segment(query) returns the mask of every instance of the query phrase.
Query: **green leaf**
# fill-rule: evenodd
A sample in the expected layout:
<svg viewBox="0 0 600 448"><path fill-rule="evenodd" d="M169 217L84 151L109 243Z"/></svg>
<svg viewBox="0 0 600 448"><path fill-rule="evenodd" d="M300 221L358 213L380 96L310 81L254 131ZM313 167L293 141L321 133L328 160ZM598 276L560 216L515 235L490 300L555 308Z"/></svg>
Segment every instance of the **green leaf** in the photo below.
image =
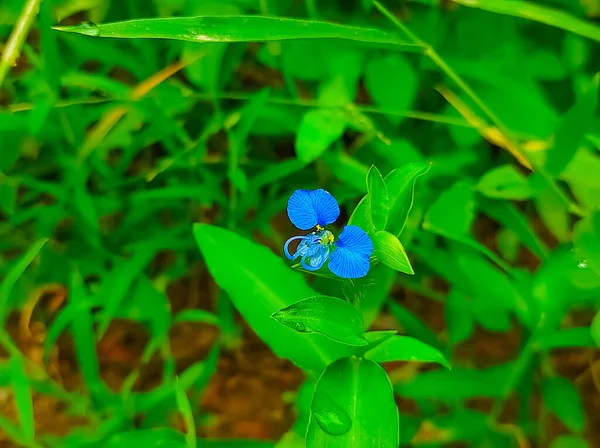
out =
<svg viewBox="0 0 600 448"><path fill-rule="evenodd" d="M8 215L14 214L16 209L17 195L17 191L18 189L16 183L12 182L6 177L0 179L0 211L2 211Z"/></svg>
<svg viewBox="0 0 600 448"><path fill-rule="evenodd" d="M374 166L372 166L367 175L367 187L369 202L369 206L374 229L377 230L384 230L386 227L389 210L388 194L385 182L379 170Z"/></svg>
<svg viewBox="0 0 600 448"><path fill-rule="evenodd" d="M550 445L550 448L589 448L587 441L583 438L575 436L569 435L563 435L557 437L553 439Z"/></svg>
<svg viewBox="0 0 600 448"><path fill-rule="evenodd" d="M583 430L585 422L585 418L580 398L575 387L571 382L564 378L559 376L544 379L542 386L542 394L543 400L546 406L555 413L558 418L572 431L579 432Z"/></svg>
<svg viewBox="0 0 600 448"><path fill-rule="evenodd" d="M584 218L574 225L573 241L577 255L580 259L580 266L586 268L588 267L600 275L600 211L597 211L592 214Z"/></svg>
<svg viewBox="0 0 600 448"><path fill-rule="evenodd" d="M548 257L548 249L544 242L539 237L528 222L525 216L513 205L505 201L491 200L482 199L478 204L484 213L501 224L505 227L515 232L519 236L519 241L523 244L537 256L542 259Z"/></svg>
<svg viewBox="0 0 600 448"><path fill-rule="evenodd" d="M489 197L494 198L506 199L523 200L530 198L533 192L527 181L527 178L512 165L502 165L492 169L484 174L480 179L476 187L480 192Z"/></svg>
<svg viewBox="0 0 600 448"><path fill-rule="evenodd" d="M366 358L380 363L384 362L401 361L435 362L449 368L449 364L444 355L438 350L416 339L405 336L393 336L364 354Z"/></svg>
<svg viewBox="0 0 600 448"><path fill-rule="evenodd" d="M475 202L472 187L469 183L462 181L458 181L449 189L443 192L440 196L427 212L423 226L426 229L447 237L462 236L468 234L475 216Z"/></svg>
<svg viewBox="0 0 600 448"><path fill-rule="evenodd" d="M391 313L405 331L409 334L426 343L439 349L441 348L441 344L438 338L432 330L421 320L401 305L393 301L388 301L387 304Z"/></svg>
<svg viewBox="0 0 600 448"><path fill-rule="evenodd" d="M382 448L397 448L399 444L399 430L398 413L389 380L384 370L377 364L368 360L343 358L330 365L320 377L316 387L311 408L311 413L306 438L306 448L330 447L351 448L377 447Z"/></svg>
<svg viewBox="0 0 600 448"><path fill-rule="evenodd" d="M128 294L136 278L143 274L145 268L152 259L156 251L154 247L147 246L141 249L137 252L128 260L120 260L113 269L106 277L103 282L99 296L107 298L99 327L99 334L103 335Z"/></svg>
<svg viewBox="0 0 600 448"><path fill-rule="evenodd" d="M397 237L390 233L385 231L378 231L373 238L374 247L374 251L373 255L384 264L397 271L412 275L414 275L414 271L402 244Z"/></svg>
<svg viewBox="0 0 600 448"><path fill-rule="evenodd" d="M477 397L502 397L511 373L515 367L513 362L479 370L462 369L458 368L450 370L440 369L421 373L413 377L403 379L394 384L394 389L400 396L420 400L441 400L447 402L452 402Z"/></svg>
<svg viewBox="0 0 600 448"><path fill-rule="evenodd" d="M12 384L15 396L15 400L23 435L30 441L33 441L35 437L35 430L32 394L29 380L24 367L22 358L15 356L10 359Z"/></svg>
<svg viewBox="0 0 600 448"><path fill-rule="evenodd" d="M321 370L328 364L341 357L351 355L352 348L332 341L321 335L300 333L278 323L269 317L276 311L305 298L315 296L316 292L307 286L301 274L295 272L286 265L283 260L264 247L256 244L230 231L205 224L195 224L194 235L210 272L219 286L227 292L236 307L256 333L271 347L278 356L290 359L303 368Z"/></svg>
<svg viewBox="0 0 600 448"><path fill-rule="evenodd" d="M385 182L387 187L389 202L389 210L388 221L386 230L395 235L399 235L402 231L404 227L409 213L412 207L414 194L414 188L417 178L425 174L429 171L431 165L423 163L409 163L402 167L394 170L385 177Z"/></svg>
<svg viewBox="0 0 600 448"><path fill-rule="evenodd" d="M588 38L593 40L600 41L600 28L587 21L582 20L571 16L559 10L521 0L451 0L454 2L466 6L480 9L498 14L502 14L521 18L541 23L568 31Z"/></svg>
<svg viewBox="0 0 600 448"><path fill-rule="evenodd" d="M448 339L451 344L457 344L468 339L473 334L474 324L473 313L466 296L458 288L453 287L447 297L445 307L445 314L448 331Z"/></svg>
<svg viewBox="0 0 600 448"><path fill-rule="evenodd" d="M600 311L598 312L597 312L592 322L589 330L591 337L598 348L600 348Z"/></svg>
<svg viewBox="0 0 600 448"><path fill-rule="evenodd" d="M71 320L71 328L73 333L76 356L78 361L82 376L91 394L97 397L105 397L107 389L104 385L100 376L99 364L96 352L96 345L94 337L93 324L93 320L90 308L84 306L89 300L88 294L83 279L78 271L74 268L69 286L70 300L74 305L79 307L80 311L75 319Z"/></svg>
<svg viewBox="0 0 600 448"><path fill-rule="evenodd" d="M597 107L598 95L598 88L600 81L600 75L593 80L593 85L584 92L575 104L563 117L559 124L554 136L554 143L548 152L545 167L550 174L559 175L573 158L579 147L583 141L585 134L592 126L594 113Z"/></svg>
<svg viewBox="0 0 600 448"><path fill-rule="evenodd" d="M246 42L325 38L351 40L380 46L397 48L408 51L422 51L422 46L409 43L396 34L374 29L342 25L332 23L276 17L264 17L253 15L247 16L212 17L208 16L188 17L175 17L152 19L141 19L101 24L83 23L79 25L53 28L59 31L76 33L96 37L123 38L150 38L182 40L200 43L213 42Z"/></svg>
<svg viewBox="0 0 600 448"><path fill-rule="evenodd" d="M383 108L395 112L404 112L410 109L417 95L418 83L418 78L410 63L399 54L388 54L375 57L368 63L365 73L365 86L374 103ZM395 113L394 115L387 115L391 122L397 124L401 122L403 118Z"/></svg>
<svg viewBox="0 0 600 448"><path fill-rule="evenodd" d="M305 163L309 163L317 158L334 142L342 136L346 127L346 120L342 112L334 109L315 109L306 113L303 117L297 132L295 144L296 152L300 160Z"/></svg>
<svg viewBox="0 0 600 448"><path fill-rule="evenodd" d="M23 274L28 266L32 263L34 259L48 241L48 239L44 238L33 244L17 261L8 271L0 287L0 324L4 324L5 315L7 308L8 302L11 292L17 281Z"/></svg>
<svg viewBox="0 0 600 448"><path fill-rule="evenodd" d="M360 313L348 302L330 296L315 296L304 299L273 313L271 317L281 324L293 329L301 333L316 333L321 334L335 341L354 346L360 346L369 344L364 335L364 325Z"/></svg>
<svg viewBox="0 0 600 448"><path fill-rule="evenodd" d="M196 427L190 403L180 382L179 378L176 378L175 385L176 399L177 407L184 420L186 429L185 439L186 443L185 445L189 448L196 448L197 444L196 437Z"/></svg>
<svg viewBox="0 0 600 448"><path fill-rule="evenodd" d="M537 343L541 350L550 350L560 348L581 348L594 347L595 345L593 335L594 322L591 327L581 327L562 329L547 333L545 332L537 338ZM600 348L600 342L598 345Z"/></svg>
<svg viewBox="0 0 600 448"><path fill-rule="evenodd" d="M189 310L184 310L175 315L172 321L173 325L184 322L206 323L211 325L220 326L221 322L219 318L214 314L210 312L204 310L198 309L187 309Z"/></svg>

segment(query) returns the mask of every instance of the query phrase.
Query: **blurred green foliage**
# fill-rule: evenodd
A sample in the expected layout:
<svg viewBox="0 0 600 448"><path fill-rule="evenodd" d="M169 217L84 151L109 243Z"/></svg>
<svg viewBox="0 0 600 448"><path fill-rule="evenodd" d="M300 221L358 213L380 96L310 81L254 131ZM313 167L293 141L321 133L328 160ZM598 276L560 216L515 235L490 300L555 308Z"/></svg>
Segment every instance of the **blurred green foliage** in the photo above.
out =
<svg viewBox="0 0 600 448"><path fill-rule="evenodd" d="M592 409L582 406L581 384L574 376L599 375L592 351L600 346L600 122L597 111L600 50L600 3L594 0L415 0L409 1L315 0L4 0L0 5L0 275L0 387L0 442L29 447L205 446L210 447L373 447L443 445L458 442L487 447L525 446L580 447L600 444ZM199 399L216 373L220 353L234 349L241 337L233 306L274 353L306 370L306 380L295 400L297 421L280 441L205 439L208 416ZM352 281L305 277L280 261L282 243L294 233L284 214L289 194L298 189L325 188L337 198L345 221L366 229L376 245L370 276ZM149 335L138 363L125 374L120 388L108 387L97 349L116 321L143 326ZM169 333L183 322L203 323L221 329L209 353L182 367L174 355ZM212 309L172 305L166 287L208 269L220 292L204 281L201 290L217 302ZM64 414L85 420L60 436L41 431L35 404L45 396L60 401ZM55 371L58 341L70 335L79 379L68 386ZM158 357L162 370L152 389L138 387L145 364ZM557 361L564 348L588 355L591 366L567 366ZM49 284L65 289L57 304L44 306L41 293ZM495 358L476 347L491 344L517 346ZM387 374L377 363L412 360L442 364L385 364ZM330 310L316 322L314 309ZM391 390L401 407L398 420Z"/></svg>

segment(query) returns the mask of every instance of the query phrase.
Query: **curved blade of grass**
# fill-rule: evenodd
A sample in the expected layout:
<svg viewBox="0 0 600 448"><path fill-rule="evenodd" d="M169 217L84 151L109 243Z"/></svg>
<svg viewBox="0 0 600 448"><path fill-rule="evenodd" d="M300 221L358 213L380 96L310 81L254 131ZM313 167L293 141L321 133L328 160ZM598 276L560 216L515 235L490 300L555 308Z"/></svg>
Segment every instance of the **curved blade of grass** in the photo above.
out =
<svg viewBox="0 0 600 448"><path fill-rule="evenodd" d="M490 12L522 18L552 26L586 37L593 40L600 41L600 28L586 21L573 17L566 13L556 9L546 7L529 2L517 0L451 0L454 2L466 6L481 9Z"/></svg>
<svg viewBox="0 0 600 448"><path fill-rule="evenodd" d="M22 360L18 357L12 357L10 361L12 374L12 384L15 396L15 400L23 434L29 441L33 441L35 437L35 429L31 387Z"/></svg>
<svg viewBox="0 0 600 448"><path fill-rule="evenodd" d="M44 238L39 240L29 248L29 249L14 265L8 272L0 287L0 323L3 324L8 300L13 287L29 265L30 265L41 250L48 241L48 239Z"/></svg>
<svg viewBox="0 0 600 448"><path fill-rule="evenodd" d="M246 42L325 38L343 39L379 45L396 47L408 51L423 51L423 46L406 41L397 34L376 29L357 27L324 22L286 18L253 16L231 16L223 17L200 16L196 17L177 17L141 19L95 25L88 22L73 26L55 27L58 31L70 32L97 37L128 38L147 38L170 39L204 43L209 42Z"/></svg>

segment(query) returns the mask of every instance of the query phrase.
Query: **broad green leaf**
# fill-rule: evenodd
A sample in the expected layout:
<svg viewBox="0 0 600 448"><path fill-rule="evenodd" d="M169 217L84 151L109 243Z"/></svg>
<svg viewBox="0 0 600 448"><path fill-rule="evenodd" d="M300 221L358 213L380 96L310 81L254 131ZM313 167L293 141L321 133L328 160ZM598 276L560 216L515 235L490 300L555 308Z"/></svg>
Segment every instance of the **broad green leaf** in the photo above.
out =
<svg viewBox="0 0 600 448"><path fill-rule="evenodd" d="M584 438L570 435L561 435L552 440L551 445L550 443L550 448L590 448L587 442Z"/></svg>
<svg viewBox="0 0 600 448"><path fill-rule="evenodd" d="M24 367L22 357L13 356L10 361L12 377L12 385L14 392L16 405L23 435L30 441L33 441L35 437L35 429L33 407L31 386Z"/></svg>
<svg viewBox="0 0 600 448"><path fill-rule="evenodd" d="M579 432L583 430L585 421L584 413L581 401L576 388L569 380L559 376L544 379L542 386L542 394L543 400L546 406L555 413L558 418L572 431Z"/></svg>
<svg viewBox="0 0 600 448"><path fill-rule="evenodd" d="M365 86L374 103L383 108L395 112L402 112L410 110L417 94L418 82L418 77L409 62L399 54L388 54L386 55L376 56L367 65L365 73ZM395 114L387 116L395 125L403 121L401 116Z"/></svg>
<svg viewBox="0 0 600 448"><path fill-rule="evenodd" d="M206 224L195 224L194 235L210 272L219 286L227 292L236 307L253 329L274 351L279 356L290 359L303 368L321 370L334 360L352 353L351 348L330 340L319 334L303 334L282 325L270 317L275 312L305 298L315 296L316 292L307 286L301 274L295 272L284 263L282 259L264 247L256 244L230 231Z"/></svg>
<svg viewBox="0 0 600 448"><path fill-rule="evenodd" d="M332 447L353 448L377 447L382 448L397 448L399 444L399 430L398 413L389 380L384 370L372 360L343 358L328 366L318 381L312 402L310 419L306 436L306 448Z"/></svg>
<svg viewBox="0 0 600 448"><path fill-rule="evenodd" d="M414 271L402 244L397 237L390 233L385 231L378 231L373 238L374 247L374 251L373 255L384 264L399 272L414 275Z"/></svg>
<svg viewBox="0 0 600 448"><path fill-rule="evenodd" d="M453 184L451 188L443 192L433 205L429 209L426 215L423 225L424 228L444 236L452 238L468 234L475 216L475 202L472 187L468 182L460 181Z"/></svg>
<svg viewBox="0 0 600 448"><path fill-rule="evenodd" d="M592 214L584 218L575 224L573 236L573 241L578 257L580 257L580 265L584 268L588 267L600 275L600 211L597 211Z"/></svg>
<svg viewBox="0 0 600 448"><path fill-rule="evenodd" d="M553 145L548 152L545 167L550 174L559 175L573 158L584 139L585 133L590 130L593 122L593 117L597 106L598 96L598 86L600 82L600 75L595 78L592 86L587 89L581 96L575 104L562 118L555 133Z"/></svg>
<svg viewBox="0 0 600 448"><path fill-rule="evenodd" d="M180 40L203 43L210 42L242 42L271 41L295 39L315 39L322 38L345 39L409 51L422 51L422 46L409 43L396 34L376 29L355 27L324 22L275 17L253 16L212 17L208 16L188 17L175 17L152 19L141 19L101 24L96 25L88 22L73 26L55 27L56 30L81 34L97 37L122 38L151 38Z"/></svg>
<svg viewBox="0 0 600 448"><path fill-rule="evenodd" d="M271 317L281 324L293 329L301 333L316 333L321 334L335 341L354 346L360 346L369 344L364 335L364 325L360 313L350 304L343 300L327 296L315 296L304 299L273 313Z"/></svg>
<svg viewBox="0 0 600 448"><path fill-rule="evenodd" d="M507 384L510 380L510 374L515 367L514 363L508 363L484 369L476 370L455 368L451 370L440 369L426 372L422 372L418 375L410 378L404 378L394 381L394 373L390 373L395 390L400 396L420 400L429 400L434 399L449 402L477 397L502 397Z"/></svg>
<svg viewBox="0 0 600 448"><path fill-rule="evenodd" d="M453 287L446 299L445 310L446 323L448 328L448 339L451 344L457 344L468 339L473 334L474 328L474 322L472 310L465 294L460 291L459 288Z"/></svg>
<svg viewBox="0 0 600 448"><path fill-rule="evenodd" d="M595 345L593 335L593 329L594 325L593 322L591 327L580 327L563 329L541 334L536 341L541 350L550 350L560 348L579 348L594 347Z"/></svg>
<svg viewBox="0 0 600 448"><path fill-rule="evenodd" d="M369 235L373 235L373 225L370 207L370 199L368 195L365 195L357 205L351 215L348 222L349 225L354 225L359 227L366 231Z"/></svg>
<svg viewBox="0 0 600 448"><path fill-rule="evenodd" d="M600 41L600 28L587 21L582 20L567 14L559 10L547 7L523 0L451 0L454 2L466 6L480 9L494 13L508 15L534 21L565 30L588 38L593 40Z"/></svg>
<svg viewBox="0 0 600 448"><path fill-rule="evenodd" d="M384 230L386 227L389 210L388 194L385 182L379 170L374 166L372 166L367 175L367 186L369 206L374 229L377 230Z"/></svg>
<svg viewBox="0 0 600 448"><path fill-rule="evenodd" d="M298 158L303 162L308 163L319 157L331 144L342 136L346 127L346 120L342 112L334 109L315 109L306 113L303 117L296 135L295 147Z"/></svg>
<svg viewBox="0 0 600 448"><path fill-rule="evenodd" d="M490 170L481 177L476 187L480 192L489 197L493 198L523 200L527 199L533 194L532 189L527 182L527 178L512 165L501 165Z"/></svg>
<svg viewBox="0 0 600 448"><path fill-rule="evenodd" d="M519 241L541 259L548 257L548 249L544 242L539 237L528 222L525 216L514 206L506 201L492 200L486 200L482 199L478 204L484 213L499 223L515 232L519 236Z"/></svg>
<svg viewBox="0 0 600 448"><path fill-rule="evenodd" d="M8 215L14 214L16 209L17 198L17 194L18 188L16 183L9 181L9 179L5 177L6 178L0 179L0 211L1 211Z"/></svg>
<svg viewBox="0 0 600 448"><path fill-rule="evenodd" d="M548 183L545 179L535 173L534 175L530 176L530 181L536 190L535 195L535 204L541 219L546 226L560 242L565 242L570 240L570 228L571 228L569 211L567 206L560 196Z"/></svg>
<svg viewBox="0 0 600 448"><path fill-rule="evenodd" d="M388 222L386 230L395 235L399 235L402 231L404 227L409 213L412 207L414 194L414 188L417 178L428 172L430 168L430 164L420 163L409 163L402 167L394 170L385 177L385 182L387 187L389 203L389 209Z"/></svg>
<svg viewBox="0 0 600 448"><path fill-rule="evenodd" d="M6 275L0 286L0 324L4 324L5 314L7 310L8 302L11 292L17 281L22 275L48 241L49 240L44 238L33 244L16 262L9 270Z"/></svg>
<svg viewBox="0 0 600 448"><path fill-rule="evenodd" d="M441 364L445 367L449 367L449 363L440 351L416 339L405 336L393 336L364 354L366 358L380 363L384 362L401 361L434 362Z"/></svg>
<svg viewBox="0 0 600 448"><path fill-rule="evenodd" d="M600 311L598 312L597 312L592 322L589 330L591 337L598 348L600 348Z"/></svg>

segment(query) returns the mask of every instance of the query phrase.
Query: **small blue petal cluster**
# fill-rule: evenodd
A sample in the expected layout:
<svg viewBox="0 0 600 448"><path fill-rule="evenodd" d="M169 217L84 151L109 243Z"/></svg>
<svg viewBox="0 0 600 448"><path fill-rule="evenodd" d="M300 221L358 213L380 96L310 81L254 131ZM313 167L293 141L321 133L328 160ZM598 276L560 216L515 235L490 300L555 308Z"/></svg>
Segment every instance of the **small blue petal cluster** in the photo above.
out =
<svg viewBox="0 0 600 448"><path fill-rule="evenodd" d="M329 260L328 267L331 272L342 278L358 278L363 277L368 273L370 266L370 257L374 249L372 241L365 231L355 225L346 225L336 241L332 233L323 227L336 221L340 213L338 203L330 193L322 189L315 190L296 190L288 200L287 211L289 219L297 228L304 230L317 229L307 235L291 237L284 245L284 252L288 259L293 260L301 257L301 264L306 270L315 271L319 269ZM289 253L289 244L295 240L300 240L295 253Z"/></svg>

